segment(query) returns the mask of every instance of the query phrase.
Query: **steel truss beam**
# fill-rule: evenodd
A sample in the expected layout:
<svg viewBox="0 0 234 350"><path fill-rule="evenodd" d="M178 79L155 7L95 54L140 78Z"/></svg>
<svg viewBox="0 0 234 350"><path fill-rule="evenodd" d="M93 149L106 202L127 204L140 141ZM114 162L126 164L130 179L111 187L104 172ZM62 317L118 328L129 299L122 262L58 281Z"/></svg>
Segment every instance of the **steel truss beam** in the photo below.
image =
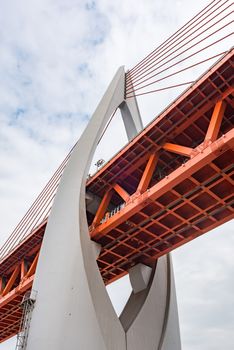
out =
<svg viewBox="0 0 234 350"><path fill-rule="evenodd" d="M158 160L158 152L149 156L148 162L137 189L135 193L128 197L125 205L118 214L108 218L103 223L95 221L95 226L91 224L90 231L91 239L98 240L122 223L128 220L133 215L146 206L150 201L154 201L169 189L171 189L179 183L216 157L217 153L221 153L225 151L227 147L233 148L233 144L234 130L232 130L217 141L217 139L225 108L225 102L221 100L215 104L214 109L204 141L194 149L176 144L166 143L162 146L164 150L192 158L164 179L150 188L148 188L156 164ZM104 216L104 210L101 215Z"/></svg>
<svg viewBox="0 0 234 350"><path fill-rule="evenodd" d="M159 141L156 145L148 134L146 136L147 129L135 139L150 143L150 148L131 164L127 164L125 172L116 173L116 180L110 182L92 223L90 230L94 240L104 242L102 251L98 258L98 262L103 279L107 283L118 278L130 270L136 259L144 258L149 261L165 254L205 232L231 219L234 215L230 208L233 203L231 199L231 191L225 190L225 186L230 189L231 184L230 180L233 175L233 169L230 165L222 168L217 165L214 160L230 155L233 148L233 131L225 132L223 136L219 131L222 120L226 123L225 115L230 107L234 108L230 75L224 69L219 72L218 68L224 63L230 59L233 53L231 52L214 67L191 89L194 90L201 85L206 89L205 78L214 88L214 93L206 96L200 88L198 93L203 96L203 105L197 104L197 110L190 115L190 110L182 114L175 131L171 131L172 126L167 127L163 133L159 134ZM47 221L45 221L20 244L6 260L6 267L9 262L6 275L0 277L0 319L5 327L0 341L13 335L18 331L19 315L20 311L13 305L19 305L24 292L32 287L40 246L40 242L30 251L30 239L34 239L42 228L41 241ZM201 115L207 116L215 102L215 107L210 115L210 122L203 135L205 140L195 147L185 146L177 136L192 123L195 131L199 131L197 124ZM188 159L179 168L152 186L152 179L158 168L158 164L165 155L169 155L172 160L181 155ZM120 103L125 125L130 128L127 135L131 140L141 127L141 121L136 122L133 129L134 122L129 120L129 114L138 112L134 99L130 99L132 104L127 106L125 102ZM133 194L125 189L124 182L126 177L132 178L132 173L140 170L142 174L138 180ZM117 214L109 215L108 211L114 207L109 205L116 194L120 197L124 204ZM170 117L171 110L175 109L177 113L181 113L178 106L183 99L187 100L189 91L178 99L177 106L173 105L158 119L165 118L167 123L167 113ZM125 311L121 318L121 323L125 330L135 317L127 317ZM168 219L170 215L178 222L184 215L184 223L176 225L172 228L168 227ZM202 179L206 170L214 173L207 181L198 179L193 175L202 172ZM204 195L208 202L203 210L199 207L197 193ZM81 263L89 266L89 257L94 262L91 251L85 247L83 253L87 256ZM155 271L159 274L161 268L170 270L171 266L169 260L163 256L160 260L164 266ZM211 75L219 77L223 83L218 88L210 78ZM105 169L105 165L101 171L88 181L87 188L90 182L95 180ZM65 279L60 283L63 290L68 269L64 273ZM153 223L157 219L157 229L152 232ZM120 153L125 152L132 144L128 144ZM147 288L147 293L154 291L153 296L155 300L155 290ZM191 208L192 213L188 218L187 207ZM113 231L117 236L113 239L109 234ZM129 220L134 213L136 222ZM124 256L119 251L120 247L126 252ZM27 252L28 262L24 257L23 251ZM7 316L11 322L11 326L7 326ZM146 237L145 241L138 238L141 235ZM112 241L105 244L105 237ZM118 227L125 224L124 231ZM137 309L141 304L137 304L132 308ZM85 210L83 206L82 214L85 218ZM156 125L154 130L161 132ZM89 294L94 292L90 286ZM163 234L158 234L157 230L164 232ZM52 249L52 243L46 247ZM98 273L95 262L95 274ZM169 197L170 202L166 204L162 201L168 201ZM100 291L99 280L97 290ZM97 309L96 300L93 304ZM134 295L130 302L132 306ZM151 212L145 214L143 210ZM81 234L81 241L85 240ZM67 257L71 253L68 249ZM60 254L63 263L63 254ZM168 290L165 282L164 288ZM216 192L211 190L217 188ZM69 226L68 222L65 232ZM96 277L91 277L96 281ZM221 197L218 192L221 191Z"/></svg>

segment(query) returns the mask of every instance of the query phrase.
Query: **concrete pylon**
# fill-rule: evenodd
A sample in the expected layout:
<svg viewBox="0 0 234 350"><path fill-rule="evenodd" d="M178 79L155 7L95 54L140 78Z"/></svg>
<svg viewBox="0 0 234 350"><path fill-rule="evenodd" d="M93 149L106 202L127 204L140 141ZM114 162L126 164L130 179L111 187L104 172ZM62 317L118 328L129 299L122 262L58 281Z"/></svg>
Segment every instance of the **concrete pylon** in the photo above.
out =
<svg viewBox="0 0 234 350"><path fill-rule="evenodd" d="M151 273L143 266L129 273L141 288L132 294L120 318L116 315L97 266L96 259L99 247L90 240L86 216L85 195L86 179L97 144L108 120L116 108L121 107L124 114L126 130L129 138L133 137L142 125L136 106L124 103L124 91L125 77L124 68L120 67L93 115L88 125L73 151L62 177L59 186L47 226L40 253L33 289L37 291L37 298L32 316L26 349L31 350L130 350L180 349L180 341L173 275L169 258L165 257L159 259L155 270ZM131 113L135 108L135 114Z"/></svg>

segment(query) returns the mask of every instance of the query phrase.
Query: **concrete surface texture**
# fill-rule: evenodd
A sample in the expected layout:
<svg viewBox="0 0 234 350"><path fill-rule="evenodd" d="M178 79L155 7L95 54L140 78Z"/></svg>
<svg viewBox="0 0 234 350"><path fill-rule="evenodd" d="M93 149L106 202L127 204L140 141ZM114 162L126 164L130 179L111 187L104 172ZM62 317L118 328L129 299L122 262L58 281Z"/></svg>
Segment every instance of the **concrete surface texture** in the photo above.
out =
<svg viewBox="0 0 234 350"><path fill-rule="evenodd" d="M141 266L130 272L134 279L133 292L120 317L117 317L96 264L98 249L89 238L86 216L85 191L86 178L99 139L110 117L116 108L120 107L129 141L143 128L136 100L132 99L127 104L124 100L124 93L125 75L124 68L120 67L117 72L92 117L88 125L73 151L60 183L46 229L38 263L33 289L37 291L37 298L32 316L26 349L31 350L78 350L151 350L155 349L170 350L180 350L180 335L173 274L171 261L169 255L159 259L154 270L150 274L148 269Z"/></svg>

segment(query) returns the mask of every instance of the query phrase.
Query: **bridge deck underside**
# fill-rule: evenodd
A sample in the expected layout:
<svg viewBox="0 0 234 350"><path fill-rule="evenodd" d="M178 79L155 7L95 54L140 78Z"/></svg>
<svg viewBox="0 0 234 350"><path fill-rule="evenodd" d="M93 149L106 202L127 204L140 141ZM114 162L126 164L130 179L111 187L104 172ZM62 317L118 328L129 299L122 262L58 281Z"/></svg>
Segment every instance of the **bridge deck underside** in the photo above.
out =
<svg viewBox="0 0 234 350"><path fill-rule="evenodd" d="M98 264L103 277L107 283L126 273L130 267L140 262L152 266L157 258L169 252L179 246L191 240L233 218L234 214L234 201L233 190L234 166L229 164L234 157L234 152L229 149L222 154L171 189L167 191L156 200L146 200L143 208L139 208L139 211L129 216L127 220L121 223L97 240L103 247L100 255L98 259Z"/></svg>
<svg viewBox="0 0 234 350"><path fill-rule="evenodd" d="M233 81L233 55L229 59L210 70L193 88L185 93L126 147L108 163L88 182L87 187L89 191L102 198L108 190L117 183L130 197L122 208L106 220L91 228L90 232L93 239L102 245L102 250L98 262L102 276L107 284L122 275L134 264L141 262L152 266L156 259L162 255L233 218L233 206L234 200L233 191L233 135L231 136L232 141L223 147L205 141L207 132L215 105L219 100L223 100L226 106L217 137L221 143L225 141L221 136L232 132L234 120L232 87ZM158 160L149 184L148 189L145 193L139 195L137 190L144 173L149 155L153 153L158 154ZM162 147L168 142L185 146L192 149L191 159L187 156L170 152ZM111 198L112 207L118 207L124 202L118 193L114 192ZM206 161L202 160L202 152L207 153ZM151 196L151 189L155 190Z"/></svg>
<svg viewBox="0 0 234 350"><path fill-rule="evenodd" d="M12 301L8 302L5 306L1 307L0 312L0 342L4 341L13 336L19 332L21 316L22 316L22 310L20 306L23 297L23 293L19 293L21 294L16 295Z"/></svg>
<svg viewBox="0 0 234 350"><path fill-rule="evenodd" d="M98 265L105 283L110 283L125 274L129 268L139 262L152 266L160 256L220 225L234 217L233 179L234 175L233 156L234 137L233 128L234 119L233 82L233 52L231 52L208 71L196 84L182 95L132 141L125 147L87 182L87 190L101 199L101 206L107 192L111 193L110 200L100 218L87 211L87 215L91 238L101 244L102 248L98 261ZM25 292L31 288L34 275L36 259L46 226L46 220L36 229L0 263L0 276L6 285L15 273L13 281L9 291L0 297L0 343L18 332L21 314L20 303ZM206 138L215 107L220 100L225 106L216 138L211 141ZM139 189L139 183L148 176L146 169L151 155L157 155L157 159L148 180L147 189ZM172 152L168 144L181 145L186 148L186 152L181 152L176 149ZM185 154L190 149L192 154Z"/></svg>

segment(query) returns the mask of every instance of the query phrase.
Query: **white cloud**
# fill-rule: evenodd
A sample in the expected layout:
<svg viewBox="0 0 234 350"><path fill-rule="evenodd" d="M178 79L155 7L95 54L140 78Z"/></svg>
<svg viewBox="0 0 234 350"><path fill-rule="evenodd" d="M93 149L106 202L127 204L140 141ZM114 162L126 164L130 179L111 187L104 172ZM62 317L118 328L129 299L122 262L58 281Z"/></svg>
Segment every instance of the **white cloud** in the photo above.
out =
<svg viewBox="0 0 234 350"><path fill-rule="evenodd" d="M0 73L1 77L0 96L0 198L1 227L0 244L4 241L81 133L118 66L123 65L130 68L157 46L208 3L204 0L195 1L149 0L108 1L50 0L35 1L23 0L0 1L1 10L0 15L1 30L0 37ZM232 251L231 253L233 224L229 224L179 249L173 254L175 268L183 344L185 349L207 349L230 348L234 340L231 330L234 321L231 312L233 301L231 281L233 274ZM121 146L127 141L121 127L121 123L117 115L112 125L96 153L93 164L99 158L107 159ZM178 92L169 91L156 95L139 98L144 124L148 123ZM13 348L11 339L8 344L1 344L0 349L8 350ZM191 79L189 72L185 77Z"/></svg>
<svg viewBox="0 0 234 350"><path fill-rule="evenodd" d="M233 334L234 324L233 309L234 305L233 294L233 275L234 271L233 256L232 250L234 241L233 232L233 222L229 222L221 227L212 231L192 242L180 248L173 253L177 292L180 313L181 329L184 342L184 348L193 350L198 349L216 350L220 348L222 343L224 348L231 349L234 344L234 339Z"/></svg>

